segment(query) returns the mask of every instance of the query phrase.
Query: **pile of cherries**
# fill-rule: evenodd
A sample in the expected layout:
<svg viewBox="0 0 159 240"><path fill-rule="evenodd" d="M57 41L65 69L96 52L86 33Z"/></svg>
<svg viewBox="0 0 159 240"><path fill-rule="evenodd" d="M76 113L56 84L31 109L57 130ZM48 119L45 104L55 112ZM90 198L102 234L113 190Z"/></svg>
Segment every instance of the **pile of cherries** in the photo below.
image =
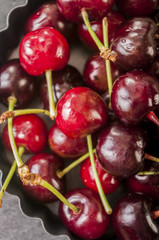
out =
<svg viewBox="0 0 159 240"><path fill-rule="evenodd" d="M97 239L106 235L107 228L112 226L113 232L119 240L159 240L159 226L156 220L159 216L159 158L159 146L159 90L158 23L158 13L159 5L158 0L66 0L58 0L44 3L26 20L24 29L25 35L20 43L19 58L10 60L0 67L0 100L3 105L9 105L9 110L1 115L0 122L8 121L3 130L1 139L6 149L13 151L16 161L12 168L12 175L17 167L28 167L29 172L18 171L22 182L22 188L29 197L43 204L57 201L59 195L67 200L69 204L60 203L59 216L68 229L81 239ZM73 39L79 36L80 42L90 49L92 54L84 65L83 77L76 68L68 64ZM66 185L64 175L79 163L81 163L79 176L85 187L72 190L66 193ZM122 184L124 196L118 196L118 201L115 206L111 206L111 202L107 202L105 195L114 193ZM38 91L43 109L28 109ZM108 38L110 45L109 50L105 44L103 20L106 16L108 27ZM29 153L34 155L24 164L16 157ZM45 114L51 118L47 126L40 114ZM109 55L116 52L116 61L110 62ZM53 194L50 189L51 184L59 193ZM105 59L101 57L103 48L106 53ZM1 200L4 194L0 193ZM90 35L92 30L94 35ZM49 149L46 148L48 143Z"/></svg>

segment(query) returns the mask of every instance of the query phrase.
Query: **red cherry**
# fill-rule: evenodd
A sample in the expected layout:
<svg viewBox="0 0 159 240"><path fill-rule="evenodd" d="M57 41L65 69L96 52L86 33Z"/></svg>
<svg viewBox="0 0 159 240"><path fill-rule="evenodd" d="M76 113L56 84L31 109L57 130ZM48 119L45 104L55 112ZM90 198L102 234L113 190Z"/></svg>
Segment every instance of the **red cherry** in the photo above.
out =
<svg viewBox="0 0 159 240"><path fill-rule="evenodd" d="M66 40L61 33L54 29L50 27L51 28L48 27L37 30L36 30L25 35L20 44L19 54L20 62L22 66L29 74L34 75L40 75L44 73L45 71L50 70L57 70L61 69L67 64L69 57L69 48L68 44Z"/></svg>

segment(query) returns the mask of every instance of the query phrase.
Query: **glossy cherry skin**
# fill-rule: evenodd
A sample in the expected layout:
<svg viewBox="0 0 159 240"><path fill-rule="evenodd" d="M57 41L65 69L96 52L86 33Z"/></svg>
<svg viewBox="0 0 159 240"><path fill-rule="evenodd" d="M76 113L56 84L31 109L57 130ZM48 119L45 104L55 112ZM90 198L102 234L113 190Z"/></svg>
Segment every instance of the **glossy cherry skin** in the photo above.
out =
<svg viewBox="0 0 159 240"><path fill-rule="evenodd" d="M117 5L120 11L124 14L130 16L146 16L154 12L157 7L157 4L158 0L117 0Z"/></svg>
<svg viewBox="0 0 159 240"><path fill-rule="evenodd" d="M102 19L112 8L115 1L116 0L93 0L95 1L87 0L80 0L82 1L74 0L66 0L68 1L62 0L57 0L57 4L60 11L63 16L67 19L72 22L78 23L82 22L81 9L84 8L88 12L90 20L91 19L98 20L98 19Z"/></svg>
<svg viewBox="0 0 159 240"><path fill-rule="evenodd" d="M95 164L98 175L99 178L102 185L103 190L105 194L109 194L113 193L117 189L119 185L119 181L113 176L108 173L102 168L97 159L95 154L94 153ZM98 194L98 190L95 181L94 175L91 164L90 159L91 158L88 158L82 162L80 169L80 175L82 180L86 187L91 189L97 192Z"/></svg>
<svg viewBox="0 0 159 240"><path fill-rule="evenodd" d="M151 197L155 202L159 201L159 174L149 175L137 175L137 174L127 179L127 183L128 187L131 192L136 193L143 194ZM155 163L151 161L146 161L142 170L143 171L148 171L159 172L159 167L158 163Z"/></svg>
<svg viewBox="0 0 159 240"><path fill-rule="evenodd" d="M72 36L72 32L73 33L75 29L75 25L72 23L66 20L60 13L57 7L56 3L52 2L47 2L49 3L45 3L38 8L27 20L25 23L24 29L25 33L26 33L45 27L52 27L59 31L62 35L66 37L66 39L71 40Z"/></svg>
<svg viewBox="0 0 159 240"><path fill-rule="evenodd" d="M28 74L29 73L25 72L23 68L22 68L18 59L13 59L8 61L0 67L0 100L3 104L8 105L8 100L7 100L9 96L13 95L17 98L17 102L15 106L15 108L23 108L27 106L31 101L34 97L36 93L36 79Z"/></svg>
<svg viewBox="0 0 159 240"><path fill-rule="evenodd" d="M45 71L50 70L57 70L61 69L67 64L69 57L69 46L66 40L61 33L54 29L50 27L46 27L46 28L39 29L29 33L25 35L20 44L19 53L20 62L22 66L29 74L37 76L43 74Z"/></svg>
<svg viewBox="0 0 159 240"><path fill-rule="evenodd" d="M57 126L55 122L50 129L49 131L48 140L50 148L50 149L58 155L64 158L76 158L88 152L87 142L86 138L70 138L65 135Z"/></svg>
<svg viewBox="0 0 159 240"><path fill-rule="evenodd" d="M79 86L83 86L83 79L81 75L78 70L74 67L70 65L68 65L61 70L52 72L53 86L52 85L53 90L53 94L55 103L56 104L66 91L72 88ZM42 103L44 107L44 109L48 109L49 111L49 105L48 90L47 86L46 79L44 76L43 78L40 85L40 98Z"/></svg>
<svg viewBox="0 0 159 240"><path fill-rule="evenodd" d="M113 38L114 40L111 45L111 49L115 51L117 54L116 62L123 70L128 71L135 69L141 69L145 68L154 61L157 52L156 49L156 44L155 37L154 37L157 30L157 26L155 22L149 18L133 18L121 24L115 33L115 34Z"/></svg>
<svg viewBox="0 0 159 240"><path fill-rule="evenodd" d="M76 206L80 208L80 212L79 213L75 213L62 203L60 205L59 211L60 217L67 228L82 239L86 239L87 240L92 239L96 239L102 236L106 231L109 224L109 217L105 212L98 195L97 193L90 189L76 189L67 193L66 196L67 200Z"/></svg>
<svg viewBox="0 0 159 240"><path fill-rule="evenodd" d="M141 195L133 194L128 194L120 200L113 211L112 217L112 221L113 227L117 236L119 240L157 240L159 235L159 227L155 222L152 217L151 210L151 204L149 200L148 202L148 199Z"/></svg>
<svg viewBox="0 0 159 240"><path fill-rule="evenodd" d="M136 124L140 123L148 112L155 110L155 108L158 108L159 104L159 84L156 79L152 76L148 74L143 71L137 70L133 70L135 71L128 72L120 76L115 82L113 86L111 97L112 108L117 117L125 124Z"/></svg>
<svg viewBox="0 0 159 240"><path fill-rule="evenodd" d="M146 143L144 131L140 128L127 127L121 123L116 122L106 127L101 132L98 139L98 143L96 149L97 158L101 165L105 170L111 174L120 178L126 178L133 175L141 169L143 165L145 149Z"/></svg>
<svg viewBox="0 0 159 240"><path fill-rule="evenodd" d="M99 54L95 54L89 58L88 59L84 67L84 71L83 75L85 84L100 94L105 92L108 88L108 83L106 71L105 60L102 58L101 58ZM111 61L111 65L112 79L113 81L117 79L122 73L122 71L112 62Z"/></svg>
<svg viewBox="0 0 159 240"><path fill-rule="evenodd" d="M23 146L25 148L26 152L27 153L31 152L32 153L40 153L45 147L47 143L47 130L46 126L44 122L40 117L35 114L28 114L19 116L13 118L13 133L17 147ZM3 130L2 137L2 141L4 146L9 150L11 150L11 148L8 133L8 124L6 124Z"/></svg>
<svg viewBox="0 0 159 240"><path fill-rule="evenodd" d="M64 167L62 162L61 159L54 155L49 153L40 153L35 155L26 162L26 164L29 168L31 173L34 173L40 175L43 179L49 183L54 187L62 194L64 194L65 190L65 183L64 179L59 179L56 174L57 170L62 169ZM39 185L35 186L34 186L30 184L28 185L23 185L23 188L29 197L33 198L35 200L40 203L45 203L52 202L59 199L54 195L54 194L45 188Z"/></svg>
<svg viewBox="0 0 159 240"><path fill-rule="evenodd" d="M107 123L107 109L105 104L102 99L97 93L90 89L85 87L77 87L67 91L60 100L57 105L57 110L56 123L59 129L66 135L71 138L84 137L98 130Z"/></svg>
<svg viewBox="0 0 159 240"><path fill-rule="evenodd" d="M123 23L125 18L120 13L115 11L111 11L106 15L108 23L108 31L109 43L110 41L113 33L120 24ZM98 49L90 34L89 33L87 28L85 24L83 23L82 23L78 25L78 34L83 43L88 47L94 49ZM90 23L93 30L96 34L100 41L103 42L103 38L102 21L100 20L98 21L93 21Z"/></svg>

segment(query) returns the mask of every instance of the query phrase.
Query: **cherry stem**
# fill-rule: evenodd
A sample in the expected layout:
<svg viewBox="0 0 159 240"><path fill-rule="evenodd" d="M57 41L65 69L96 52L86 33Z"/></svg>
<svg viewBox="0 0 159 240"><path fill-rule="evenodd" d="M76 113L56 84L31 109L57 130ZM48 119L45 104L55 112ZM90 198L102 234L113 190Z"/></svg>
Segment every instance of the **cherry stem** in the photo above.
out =
<svg viewBox="0 0 159 240"><path fill-rule="evenodd" d="M78 213L80 212L80 208L77 207L69 202L68 201L59 191L46 181L43 179L42 180L40 184L42 186L52 192L55 196L59 198L60 202L61 201L69 207L73 212Z"/></svg>
<svg viewBox="0 0 159 240"><path fill-rule="evenodd" d="M95 177L95 181L97 186L99 195L101 199L102 203L107 214L111 214L112 212L112 210L108 202L103 190L101 183L99 179L95 165L94 155L93 153L92 140L91 135L87 135L87 141L88 147L90 158L90 160L93 171Z"/></svg>
<svg viewBox="0 0 159 240"><path fill-rule="evenodd" d="M76 166L82 162L91 155L88 153L85 154L79 158L69 165L64 169L60 171L59 169L56 174L57 174L57 175L60 179L71 170ZM96 149L93 149L93 153L97 152L96 151Z"/></svg>
<svg viewBox="0 0 159 240"><path fill-rule="evenodd" d="M157 158L146 153L145 155L145 159L151 160L152 161L159 162L159 158Z"/></svg>
<svg viewBox="0 0 159 240"><path fill-rule="evenodd" d="M106 68L107 79L108 83L109 99L109 106L111 109L111 101L112 85L112 78L111 69L110 60L105 60ZM109 48L108 31L108 22L106 17L104 17L102 21L103 30L103 34L104 46L107 48Z"/></svg>
<svg viewBox="0 0 159 240"><path fill-rule="evenodd" d="M155 219L159 218L159 210L155 210L157 211L152 211L152 215L154 220L157 220Z"/></svg>
<svg viewBox="0 0 159 240"><path fill-rule="evenodd" d="M2 200L4 193L6 190L15 172L17 166L16 161L15 159L14 161L6 178L1 189L0 194L0 207L2 207ZM18 152L20 157L22 156L25 150L25 148L21 146L20 148L19 146Z"/></svg>
<svg viewBox="0 0 159 240"><path fill-rule="evenodd" d="M143 172L138 172L137 176L138 175L142 175L140 176L144 175L146 176L151 175L149 176L154 175L158 175L159 173L159 172L151 171L141 171Z"/></svg>
<svg viewBox="0 0 159 240"><path fill-rule="evenodd" d="M158 126L159 126L159 120L153 111L150 111L150 112L146 114L146 116L149 120L153 122Z"/></svg>
<svg viewBox="0 0 159 240"><path fill-rule="evenodd" d="M22 159L21 161L21 157L19 155L16 144L14 139L13 132L13 127L12 125L13 119L12 117L8 119L8 130L9 138L10 142L14 157L16 161L18 167L22 167L20 166L24 165ZM11 96L11 97L8 98L9 107L9 111L13 111L14 110L14 106L17 100L16 99L16 98Z"/></svg>
<svg viewBox="0 0 159 240"><path fill-rule="evenodd" d="M52 71L50 70L48 70L45 72L47 85L48 91L49 102L50 118L53 120L54 119L56 114L55 115L56 111L55 103L54 101L53 90L52 86L53 87L52 75Z"/></svg>

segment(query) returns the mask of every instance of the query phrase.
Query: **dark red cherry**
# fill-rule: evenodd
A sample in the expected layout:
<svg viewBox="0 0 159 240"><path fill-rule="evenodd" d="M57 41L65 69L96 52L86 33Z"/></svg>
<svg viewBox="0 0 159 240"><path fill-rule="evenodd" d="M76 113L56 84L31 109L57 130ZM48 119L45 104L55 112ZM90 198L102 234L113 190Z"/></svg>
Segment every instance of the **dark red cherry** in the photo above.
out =
<svg viewBox="0 0 159 240"><path fill-rule="evenodd" d="M67 65L66 67L61 70L52 72L53 86L53 92L55 104L56 104L66 91L72 88L79 86L83 86L83 79L81 75L78 70L74 67L70 65ZM41 102L42 102L45 109L49 109L48 88L47 90L47 87L46 78L44 77L41 82L40 87L40 94Z"/></svg>
<svg viewBox="0 0 159 240"><path fill-rule="evenodd" d="M124 70L129 71L135 69L141 69L145 68L154 61L157 51L156 52L156 47L155 34L157 30L157 26L155 22L149 18L133 18L120 25L120 26L115 33L114 40L111 45L111 50L114 50L117 54L116 63Z"/></svg>
<svg viewBox="0 0 159 240"><path fill-rule="evenodd" d="M98 19L102 19L112 8L115 1L116 0L93 0L95 1L87 0L80 0L82 1L74 0L66 0L68 1L62 0L57 0L57 4L59 9L61 13L64 17L72 22L73 22L77 23L82 22L81 11L82 8L85 8L89 15L89 18L92 19L92 18L98 20Z"/></svg>
<svg viewBox="0 0 159 240"><path fill-rule="evenodd" d="M106 231L108 227L109 223L109 217L105 212L98 195L97 193L90 189L77 189L69 192L66 195L67 200L76 206L80 208L80 212L79 213L75 213L62 203L60 204L60 208L59 210L60 216L63 222L70 231L71 231L82 239L96 239L102 236Z"/></svg>
<svg viewBox="0 0 159 240"><path fill-rule="evenodd" d="M29 73L25 72L23 68L22 68L18 59L12 59L7 62L0 67L0 100L3 104L8 105L8 101L7 100L9 96L13 95L17 98L17 102L15 106L15 108L23 108L27 106L31 101L34 97L36 93L36 79L28 74Z"/></svg>
<svg viewBox="0 0 159 240"><path fill-rule="evenodd" d="M30 173L34 173L40 175L43 179L49 183L54 187L62 194L64 194L65 190L65 184L64 179L59 179L56 174L57 170L62 169L63 169L63 164L60 158L59 158L52 154L48 153L41 153L34 156L27 161L26 164L29 168L30 169ZM30 197L41 203L46 203L58 200L56 196L48 190L45 188L39 185L34 186L30 184L28 185L23 185L23 188L29 197Z"/></svg>
<svg viewBox="0 0 159 240"><path fill-rule="evenodd" d="M65 39L71 40L72 36L73 33L75 29L75 25L72 23L66 20L60 13L57 7L56 3L52 2L47 2L42 5L29 17L25 23L24 29L26 34L27 33L44 27L52 27L59 31L60 32L67 38Z"/></svg>
<svg viewBox="0 0 159 240"><path fill-rule="evenodd" d="M67 91L60 100L57 105L57 110L56 123L59 129L65 134L69 137L74 138L80 137L78 138L84 137L89 134L91 134L99 129L106 124L107 120L107 109L105 104L102 99L97 93L90 89L85 87L77 87Z"/></svg>
<svg viewBox="0 0 159 240"><path fill-rule="evenodd" d="M154 110L159 107L159 84L156 79L152 76L148 74L143 71L137 70L129 72L128 72L120 76L115 82L113 86L111 97L112 108L116 115L123 123L128 124L137 124L141 122L147 113Z"/></svg>
<svg viewBox="0 0 159 240"><path fill-rule="evenodd" d="M144 131L140 128L127 127L121 123L116 122L111 124L103 129L100 133L96 150L97 157L101 165L105 170L111 174L120 178L126 178L133 175L141 169L143 165L145 150L146 143Z"/></svg>
<svg viewBox="0 0 159 240"><path fill-rule="evenodd" d="M100 94L105 92L108 88L108 83L106 71L105 60L102 58L101 58L99 54L95 54L88 59L84 67L84 72L83 77L84 75L84 81L86 85L96 91ZM122 74L122 71L112 62L111 61L111 65L112 79L113 81Z"/></svg>
<svg viewBox="0 0 159 240"><path fill-rule="evenodd" d="M146 16L154 12L157 7L157 4L158 0L117 0L117 5L120 11L124 14L130 16Z"/></svg>
<svg viewBox="0 0 159 240"><path fill-rule="evenodd" d="M88 152L87 142L86 138L70 138L65 135L57 126L55 122L50 129L49 132L48 140L50 148L50 149L58 155L64 158L76 158Z"/></svg>
<svg viewBox="0 0 159 240"><path fill-rule="evenodd" d="M50 27L46 27L46 28L39 29L29 33L25 35L20 44L19 53L20 62L22 66L29 74L34 75L40 75L44 73L45 71L50 70L57 70L61 69L67 64L69 57L69 46L66 40L61 33L54 29Z"/></svg>
<svg viewBox="0 0 159 240"><path fill-rule="evenodd" d="M43 120L38 116L34 114L28 114L19 116L13 118L13 133L17 147L23 146L25 148L26 152L37 153L41 152L45 147L47 143L47 129ZM3 130L2 136L2 140L3 144L7 149L11 150L11 148L8 133L8 124L6 124Z"/></svg>
<svg viewBox="0 0 159 240"><path fill-rule="evenodd" d="M141 195L133 194L128 194L120 200L113 211L112 217L112 221L113 227L117 236L119 240L157 240L159 235L159 227L155 222L153 219L151 212L151 204L149 200L148 202L148 199Z"/></svg>
<svg viewBox="0 0 159 240"><path fill-rule="evenodd" d="M124 19L124 18L119 12L115 11L111 11L106 15L108 23L108 33L109 41L111 40L113 32L114 32L119 25L119 24L123 23ZM88 47L93 49L97 49L97 47L94 41L89 33L87 28L85 24L83 23L82 23L78 25L78 34L80 37L83 43ZM100 21L93 21L90 23L93 30L96 34L100 41L103 42L103 35L102 24L102 20L98 20Z"/></svg>
<svg viewBox="0 0 159 240"><path fill-rule="evenodd" d="M96 154L94 154L95 164L98 175L99 178L102 185L103 190L105 194L109 194L113 193L117 189L119 185L119 181L113 176L108 173L103 169L99 163L99 162L96 157ZM91 158L87 158L81 165L80 172L81 178L86 187L87 187L97 192L98 194L98 190L95 181L94 175L91 164L90 159Z"/></svg>
<svg viewBox="0 0 159 240"><path fill-rule="evenodd" d="M159 201L159 174L155 174L155 173L159 173L159 164L151 161L145 161L144 166L145 167L141 170L144 172L145 171L150 172L154 172L154 175L137 175L137 174L127 179L127 183L128 187L131 192L136 193L143 194L149 196L153 199L154 202Z"/></svg>

